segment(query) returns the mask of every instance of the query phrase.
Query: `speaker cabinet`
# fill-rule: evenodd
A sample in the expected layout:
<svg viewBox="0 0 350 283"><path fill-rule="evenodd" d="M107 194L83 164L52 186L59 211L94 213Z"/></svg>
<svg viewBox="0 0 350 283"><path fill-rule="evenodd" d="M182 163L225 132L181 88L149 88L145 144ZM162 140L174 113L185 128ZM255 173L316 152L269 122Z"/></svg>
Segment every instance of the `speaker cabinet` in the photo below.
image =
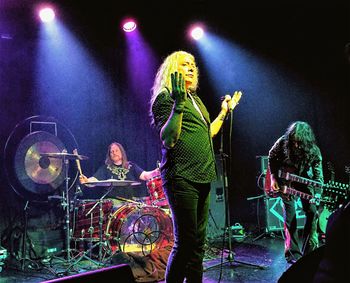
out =
<svg viewBox="0 0 350 283"><path fill-rule="evenodd" d="M218 179L211 183L210 200L209 216L207 230L207 237L209 240L213 240L217 238L223 234L225 226L225 198L223 178L223 169L220 155L216 155L216 162L218 173Z"/></svg>
<svg viewBox="0 0 350 283"><path fill-rule="evenodd" d="M29 254L31 259L38 259L60 254L64 249L64 234L62 229L51 230L47 229L42 229L40 228L35 231L27 231L27 251Z"/></svg>
<svg viewBox="0 0 350 283"><path fill-rule="evenodd" d="M284 224L283 215L283 200L279 197L277 198L266 198L265 201L266 228L267 232L279 231L283 230L283 222ZM302 209L302 204L299 198L295 202L296 215L297 221L297 228L302 229L304 228L306 219L305 213Z"/></svg>
<svg viewBox="0 0 350 283"><path fill-rule="evenodd" d="M69 276L55 279L47 281L43 281L43 283L66 282L82 283L86 283L107 282L111 280L112 282L135 283L134 277L130 266L126 264L120 264L120 265L103 268L95 270Z"/></svg>

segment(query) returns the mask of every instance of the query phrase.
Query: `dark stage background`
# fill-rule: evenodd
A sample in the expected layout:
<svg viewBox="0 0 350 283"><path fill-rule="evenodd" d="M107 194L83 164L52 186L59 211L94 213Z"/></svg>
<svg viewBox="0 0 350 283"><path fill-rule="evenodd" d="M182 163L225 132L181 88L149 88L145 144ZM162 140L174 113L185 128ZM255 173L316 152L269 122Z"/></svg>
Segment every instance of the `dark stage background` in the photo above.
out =
<svg viewBox="0 0 350 283"><path fill-rule="evenodd" d="M204 65L194 44L185 39L185 31L188 24L196 20L204 21L211 31L236 43L261 61L256 66L253 59L235 67L240 78L236 86L227 88L229 93L241 88L244 93L241 102L234 112L231 141L229 137L230 121L225 122L225 151L230 153L229 172L229 200L231 215L231 223L239 222L248 229L257 229L258 200L248 201L249 197L262 195L262 190L257 187L257 177L260 173L258 156L267 154L274 141L282 134L290 122L297 120L306 120L313 127L323 154L326 180L330 178L326 162L334 164L336 179L343 182L349 182L344 166L350 165L349 109L349 61L344 49L349 40L349 4L314 1L305 3L273 3L250 1L216 1L190 0L185 1L136 1L125 5L118 1L53 1L59 10L58 16L77 39L91 59L85 63L97 65L104 74L103 79L94 79L84 65L75 66L72 61L72 70L62 70L59 66L40 82L40 96L38 90L37 52L43 39L39 33L39 24L34 15L32 6L39 1L1 1L0 14L0 87L1 106L0 119L1 176L0 189L0 234L4 232L16 219L22 217L26 199L18 195L6 175L7 161L13 157L5 149L6 142L17 126L31 116L53 117L63 129L68 129L76 141L79 153L90 157L82 162L83 171L89 176L103 163L107 145L116 139L125 146L129 158L147 170L153 169L160 158L158 137L149 125L148 108L147 103L156 69L164 57L175 50L183 49L196 54L201 73L200 82L200 94L214 119L220 108L219 97L226 93L216 93L209 77L209 70ZM153 51L155 62L141 71L144 79L137 84L138 74L135 70L132 87L129 81L125 65L126 51L125 37L119 29L119 21L128 14L137 16L142 35ZM269 63L268 74L261 66L261 62ZM214 143L217 153L220 145L220 135ZM214 71L218 74L225 74L225 67ZM74 147L70 137L69 151ZM19 145L13 142L7 148ZM57 62L66 59L57 57Z"/></svg>

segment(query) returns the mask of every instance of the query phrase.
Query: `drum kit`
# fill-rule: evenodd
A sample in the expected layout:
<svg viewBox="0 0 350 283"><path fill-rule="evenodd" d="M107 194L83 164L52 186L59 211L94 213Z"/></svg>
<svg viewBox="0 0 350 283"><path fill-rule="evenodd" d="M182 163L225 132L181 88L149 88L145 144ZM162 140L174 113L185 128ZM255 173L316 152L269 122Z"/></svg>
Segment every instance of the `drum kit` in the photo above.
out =
<svg viewBox="0 0 350 283"><path fill-rule="evenodd" d="M73 201L69 200L68 172L69 160L79 161L88 159L88 157L75 153L71 154L64 151L60 153L41 153L41 156L56 159L61 159L65 167L65 191L62 198L62 206L65 210L66 252L66 258L69 266L67 270L69 270L81 260L86 259L98 265L108 260L118 252L133 252L145 255L156 249L171 245L172 241L172 224L170 212L162 187L160 176L150 179L146 183L150 196L150 203L145 203L119 197L116 198L122 201L122 205L118 207L114 205L112 200L105 197L116 187L132 188L141 184L140 182L125 180L110 179L87 182L84 185L88 187L102 187L107 188L106 193L98 199L77 199Z"/></svg>

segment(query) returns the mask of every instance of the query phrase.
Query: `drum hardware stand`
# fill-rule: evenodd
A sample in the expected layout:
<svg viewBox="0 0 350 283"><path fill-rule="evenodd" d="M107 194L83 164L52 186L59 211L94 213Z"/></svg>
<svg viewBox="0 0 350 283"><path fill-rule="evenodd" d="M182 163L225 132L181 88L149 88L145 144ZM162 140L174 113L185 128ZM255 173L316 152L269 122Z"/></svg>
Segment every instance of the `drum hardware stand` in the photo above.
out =
<svg viewBox="0 0 350 283"><path fill-rule="evenodd" d="M69 190L69 179L70 179L68 174L69 164L69 160L64 155L63 157L63 161L65 173L65 191L63 191L62 205L63 207L66 211L65 219L66 229L66 256L67 262L69 265L71 261L71 257L70 240L71 239L70 232L70 211ZM67 149L63 149L62 153L67 153Z"/></svg>
<svg viewBox="0 0 350 283"><path fill-rule="evenodd" d="M91 225L88 230L89 230L90 236L90 244L88 250L78 254L79 258L67 268L66 272L70 270L73 266L80 262L81 260L86 259L98 266L101 265L102 259L102 254L103 236L103 206L102 208L103 203L103 199L110 193L113 188L113 184L107 191L90 209L85 215L86 216L91 215L91 222L90 220ZM96 244L92 245L92 236L93 232L92 221L93 215L92 211L97 207L98 204L99 206L99 240ZM93 260L92 257L92 251L97 245L99 246L98 257L98 261ZM89 254L90 256L86 255Z"/></svg>
<svg viewBox="0 0 350 283"><path fill-rule="evenodd" d="M73 263L72 264L71 252L70 243L71 239L70 218L70 209L69 188L69 180L70 180L68 172L69 170L69 158L67 158L64 154L63 156L63 161L65 173L65 189L63 192L62 203L62 207L65 209L66 213L65 217L66 233L66 259L68 266L64 273L67 273L74 265L80 261L83 257L79 260ZM68 153L66 149L65 148L62 152L63 154Z"/></svg>
<svg viewBox="0 0 350 283"><path fill-rule="evenodd" d="M24 271L26 258L26 251L27 233L28 219L28 215L27 211L29 206L29 201L26 201L26 203L24 209L24 226L22 246L22 253L21 266L21 270Z"/></svg>
<svg viewBox="0 0 350 283"><path fill-rule="evenodd" d="M220 150L219 148L220 155L220 159L222 163L223 175L222 177L223 179L225 202L225 226L223 235L223 239L222 256L223 256L224 251L225 237L227 233L228 241L228 253L226 262L222 259L220 263L204 268L204 271L206 271L217 266L222 266L227 263L232 267L234 262L250 266L256 267L260 269L264 269L266 267L262 266L237 260L234 259L234 253L232 250L232 230L230 222L230 211L228 197L228 193L229 189L228 184L226 159L231 157L225 153L223 144L224 136L224 124L221 129L221 133ZM227 115L228 117L230 114L230 129L232 129L233 114L231 110ZM230 132L229 140L231 141L231 130ZM220 276L221 278L221 273Z"/></svg>

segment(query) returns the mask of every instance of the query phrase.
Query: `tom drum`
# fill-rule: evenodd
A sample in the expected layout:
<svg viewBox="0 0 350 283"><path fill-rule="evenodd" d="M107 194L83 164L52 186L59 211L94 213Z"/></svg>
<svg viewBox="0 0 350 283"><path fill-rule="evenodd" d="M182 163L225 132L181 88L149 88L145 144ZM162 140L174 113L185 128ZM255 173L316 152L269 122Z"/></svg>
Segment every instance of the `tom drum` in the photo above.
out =
<svg viewBox="0 0 350 283"><path fill-rule="evenodd" d="M168 203L164 193L162 182L162 180L160 176L156 176L148 180L146 183L150 196L151 201L153 205L160 206L168 206Z"/></svg>

